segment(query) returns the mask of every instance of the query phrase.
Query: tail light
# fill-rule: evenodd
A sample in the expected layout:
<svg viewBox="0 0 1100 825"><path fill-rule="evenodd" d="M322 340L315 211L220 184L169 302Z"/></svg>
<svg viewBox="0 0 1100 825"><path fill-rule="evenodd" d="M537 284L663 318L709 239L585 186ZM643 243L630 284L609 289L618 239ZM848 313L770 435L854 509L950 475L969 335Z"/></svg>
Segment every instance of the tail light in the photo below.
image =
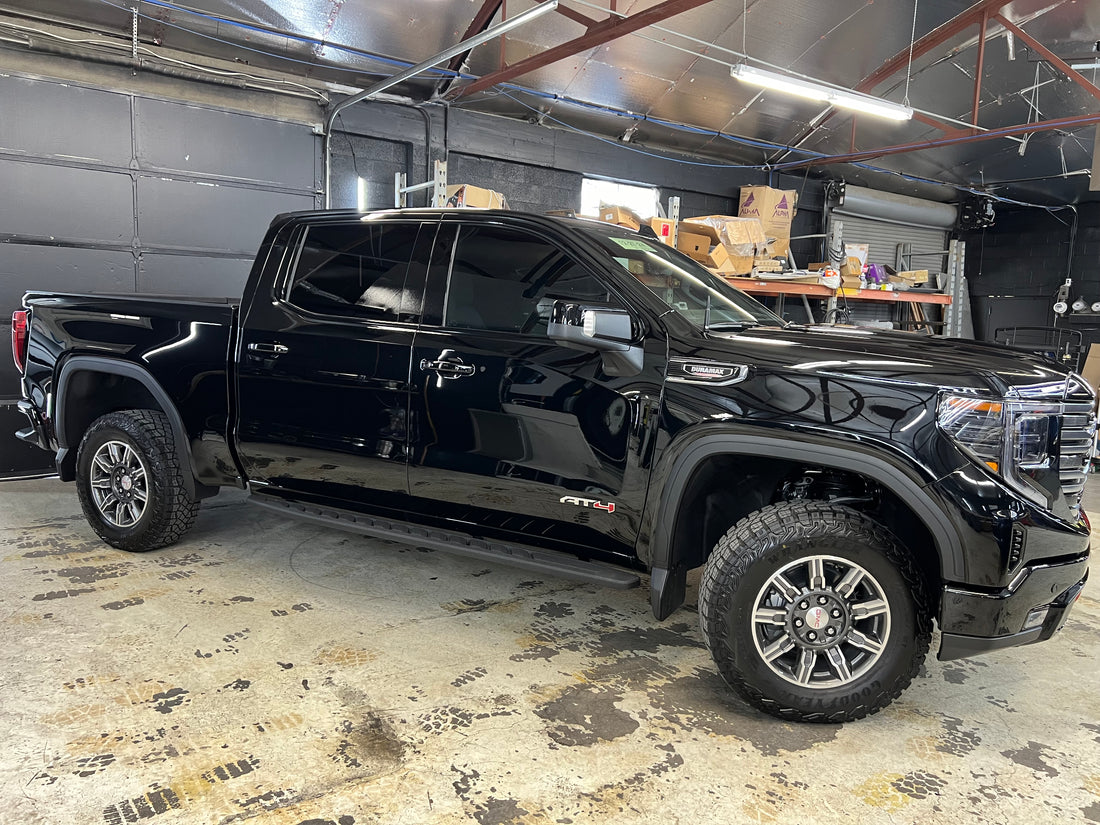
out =
<svg viewBox="0 0 1100 825"><path fill-rule="evenodd" d="M21 374L25 371L26 363L28 331L28 312L23 310L13 312L12 319L12 350L14 362Z"/></svg>

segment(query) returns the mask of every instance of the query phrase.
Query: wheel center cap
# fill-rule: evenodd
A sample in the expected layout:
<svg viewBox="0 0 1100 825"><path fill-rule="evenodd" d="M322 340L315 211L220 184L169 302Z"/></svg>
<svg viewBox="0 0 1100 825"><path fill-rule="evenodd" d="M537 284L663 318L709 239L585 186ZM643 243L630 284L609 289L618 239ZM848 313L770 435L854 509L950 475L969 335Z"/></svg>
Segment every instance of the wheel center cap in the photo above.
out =
<svg viewBox="0 0 1100 825"><path fill-rule="evenodd" d="M815 606L806 611L804 619L807 627L815 630L823 628L829 623L830 617L828 611L819 606Z"/></svg>
<svg viewBox="0 0 1100 825"><path fill-rule="evenodd" d="M121 488L125 491L130 491L133 485L133 481L129 475L123 475L120 481Z"/></svg>

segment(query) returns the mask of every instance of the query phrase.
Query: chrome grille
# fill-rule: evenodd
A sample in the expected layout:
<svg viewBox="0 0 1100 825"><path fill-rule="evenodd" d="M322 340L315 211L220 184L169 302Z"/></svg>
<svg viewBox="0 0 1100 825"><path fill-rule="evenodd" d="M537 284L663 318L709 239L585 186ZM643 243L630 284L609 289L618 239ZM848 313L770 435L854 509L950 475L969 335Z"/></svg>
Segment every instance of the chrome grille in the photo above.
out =
<svg viewBox="0 0 1100 825"><path fill-rule="evenodd" d="M1078 511L1093 451L1096 428L1096 420L1093 401L1087 402L1069 402L1062 405L1063 413L1061 417L1059 465L1061 487L1067 503L1072 510Z"/></svg>

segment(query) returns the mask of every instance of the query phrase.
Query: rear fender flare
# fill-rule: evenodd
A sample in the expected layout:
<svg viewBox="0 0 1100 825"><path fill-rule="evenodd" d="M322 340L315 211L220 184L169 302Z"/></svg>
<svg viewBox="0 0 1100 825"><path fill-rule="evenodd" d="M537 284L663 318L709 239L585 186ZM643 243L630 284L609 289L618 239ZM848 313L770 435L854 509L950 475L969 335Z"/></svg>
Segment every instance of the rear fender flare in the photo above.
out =
<svg viewBox="0 0 1100 825"><path fill-rule="evenodd" d="M64 480L72 480L75 474L76 449L80 442L69 444L67 429L64 425L69 391L73 376L81 372L91 372L116 375L132 379L141 383L159 405L169 421L173 434L176 452L181 466L189 469L183 475L187 492L194 498L198 493L188 437L181 418L175 404L167 393L150 373L139 365L118 359L93 356L73 356L65 361L58 375L55 409L55 430L58 447L56 461L59 472Z"/></svg>

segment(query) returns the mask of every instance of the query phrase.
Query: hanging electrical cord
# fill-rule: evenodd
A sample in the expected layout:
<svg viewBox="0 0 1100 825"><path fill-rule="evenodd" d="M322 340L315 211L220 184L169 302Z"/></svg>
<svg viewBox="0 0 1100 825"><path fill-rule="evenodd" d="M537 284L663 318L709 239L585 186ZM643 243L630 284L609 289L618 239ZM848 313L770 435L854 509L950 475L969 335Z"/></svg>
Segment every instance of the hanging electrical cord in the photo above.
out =
<svg viewBox="0 0 1100 825"><path fill-rule="evenodd" d="M903 103L906 107L910 105L909 92L912 70L913 53L915 45L915 33L919 0L914 0L914 4L911 31L911 36L908 55L908 60L904 93L903 98Z"/></svg>

